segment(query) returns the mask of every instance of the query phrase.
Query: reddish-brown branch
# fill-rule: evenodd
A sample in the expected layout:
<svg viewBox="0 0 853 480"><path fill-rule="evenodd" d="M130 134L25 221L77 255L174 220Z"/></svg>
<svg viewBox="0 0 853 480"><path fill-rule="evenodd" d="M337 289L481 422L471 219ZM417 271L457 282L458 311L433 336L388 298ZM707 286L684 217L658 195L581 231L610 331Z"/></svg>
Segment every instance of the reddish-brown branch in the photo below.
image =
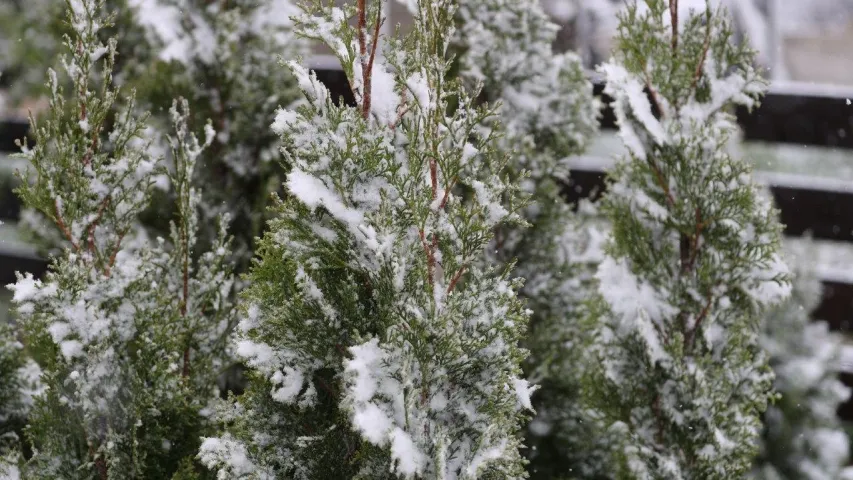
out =
<svg viewBox="0 0 853 480"><path fill-rule="evenodd" d="M699 207L695 207L695 213L696 229L692 238L691 247L691 253L688 264L688 268L692 270L699 252L699 242L705 225L702 220L701 213Z"/></svg>
<svg viewBox="0 0 853 480"><path fill-rule="evenodd" d="M432 192L432 199L435 200L437 196L438 185L437 182L437 163L433 157L430 157L429 165L430 171L430 176Z"/></svg>
<svg viewBox="0 0 853 480"><path fill-rule="evenodd" d="M104 480L108 480L108 467L103 457L98 457L95 461L95 468L98 473L99 479Z"/></svg>
<svg viewBox="0 0 853 480"><path fill-rule="evenodd" d="M79 251L80 249L79 245L75 241L68 227L64 221L61 213L58 200L54 200L55 222L63 234L72 245L75 251Z"/></svg>
<svg viewBox="0 0 853 480"><path fill-rule="evenodd" d="M658 443L662 444L664 440L664 436L663 419L661 411L660 402L660 395L658 392L655 397L651 406L654 416L655 416L656 432L655 436Z"/></svg>
<svg viewBox="0 0 853 480"><path fill-rule="evenodd" d="M704 307L698 316L693 326L687 334L685 341L685 346L687 350L692 350L695 339L696 333L700 328L704 320L707 316L709 312L714 299L713 297L709 297Z"/></svg>
<svg viewBox="0 0 853 480"><path fill-rule="evenodd" d="M706 27L706 33L704 42L703 46L703 50L699 61L694 72L694 76L691 85L691 91L695 90L699 80L702 76L702 72L710 46L711 35L712 25L712 21L708 21L708 25Z"/></svg>
<svg viewBox="0 0 853 480"><path fill-rule="evenodd" d="M644 65L644 70L643 70L646 86L648 90L653 104L659 115L662 119L664 116L664 111L662 105L659 100L657 92L653 86L650 75L648 71L648 67Z"/></svg>
<svg viewBox="0 0 853 480"><path fill-rule="evenodd" d="M455 274L450 283L447 289L446 293L451 293L454 289L464 273L468 265L462 265L459 269Z"/></svg>
<svg viewBox="0 0 853 480"><path fill-rule="evenodd" d="M190 371L190 348L188 347L184 349L183 358L183 362L182 377L186 378L189 377Z"/></svg>
<svg viewBox="0 0 853 480"><path fill-rule="evenodd" d="M428 280L431 287L434 286L434 268L435 260L433 247L437 244L437 236L433 233L432 240L432 245L427 244L426 238L423 229L419 229L419 234L427 259Z"/></svg>
<svg viewBox="0 0 853 480"><path fill-rule="evenodd" d="M660 187L665 194L668 203L670 207L674 207L675 201L668 184L665 179L662 173L653 160L649 159L648 163L653 172Z"/></svg>
<svg viewBox="0 0 853 480"><path fill-rule="evenodd" d="M91 145L92 151L96 151L99 147L99 137L98 135L101 128L99 124L98 126L93 127L92 136L92 141Z"/></svg>
<svg viewBox="0 0 853 480"><path fill-rule="evenodd" d="M337 398L338 394L335 388L327 383L325 380L318 376L316 380L317 380L317 384L331 396L334 398Z"/></svg>
<svg viewBox="0 0 853 480"><path fill-rule="evenodd" d="M360 59L362 66L365 66L365 58L367 54L366 35L365 31L366 25L366 0L358 0L357 6L358 16L358 24L357 22Z"/></svg>
<svg viewBox="0 0 853 480"><path fill-rule="evenodd" d="M98 476L99 480L108 480L108 467L105 460L102 456L98 456L97 452L91 440L87 440L89 456L93 458L94 462L95 469Z"/></svg>
<svg viewBox="0 0 853 480"><path fill-rule="evenodd" d="M110 201L110 197L108 195L100 204L95 217L89 224L86 229L87 231L88 252L93 255L96 253L95 236L95 231L101 219L106 208Z"/></svg>
<svg viewBox="0 0 853 480"><path fill-rule="evenodd" d="M442 200L441 201L439 207L439 209L444 209L449 199L449 196L452 189L455 185L458 180L458 177L454 177L453 180L449 186L445 189Z"/></svg>
<svg viewBox="0 0 853 480"><path fill-rule="evenodd" d="M109 277L111 274L111 270L115 263L117 255L120 249L121 244L126 233L127 232L121 232L119 234L108 261L108 263L105 269L105 276Z"/></svg>
<svg viewBox="0 0 853 480"><path fill-rule="evenodd" d="M678 41L678 0L669 0L669 4L671 20L672 35L672 39L671 44L673 58L677 55Z"/></svg>
<svg viewBox="0 0 853 480"><path fill-rule="evenodd" d="M358 18L357 22L359 49L359 61L362 68L362 117L367 120L369 114L371 98L370 71L368 67L367 58L368 51L367 48L366 27L367 23L366 14L366 0L358 0L357 6Z"/></svg>
<svg viewBox="0 0 853 480"><path fill-rule="evenodd" d="M363 77L363 99L362 112L363 118L367 119L370 112L372 100L372 71L376 53L379 43L379 31L381 23L381 7L377 12L377 17L375 26L373 42L371 46L370 56Z"/></svg>
<svg viewBox="0 0 853 480"><path fill-rule="evenodd" d="M183 298L181 306L181 315L185 316L187 312L188 300L189 264L186 252L185 251L183 262L182 287L182 292Z"/></svg>
<svg viewBox="0 0 853 480"><path fill-rule="evenodd" d="M436 260L435 253L438 247L438 241L439 239L437 234L433 231L431 241L429 259L428 257L429 266L428 264L429 272L429 280L431 285L434 285L434 276Z"/></svg>
<svg viewBox="0 0 853 480"><path fill-rule="evenodd" d="M502 228L496 226L495 232L496 253L501 252L503 248L505 238Z"/></svg>

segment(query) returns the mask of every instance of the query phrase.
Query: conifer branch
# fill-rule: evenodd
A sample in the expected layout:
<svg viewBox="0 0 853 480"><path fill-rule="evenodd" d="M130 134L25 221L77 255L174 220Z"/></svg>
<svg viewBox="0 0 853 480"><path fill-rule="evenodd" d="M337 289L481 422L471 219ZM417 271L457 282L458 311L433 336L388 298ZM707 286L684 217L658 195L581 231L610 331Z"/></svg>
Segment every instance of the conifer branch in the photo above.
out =
<svg viewBox="0 0 853 480"><path fill-rule="evenodd" d="M108 194L102 201L99 206L94 219L89 224L85 229L87 233L87 240L89 253L92 254L94 259L97 252L97 248L95 240L95 231L103 215L105 210L109 203L111 198Z"/></svg>
<svg viewBox="0 0 853 480"><path fill-rule="evenodd" d="M369 117L371 104L371 89L372 57L369 65L367 56L368 52L366 33L367 23L367 9L366 0L358 0L357 9L358 18L357 22L359 50L359 59L362 69L362 102L361 109L362 116L365 120Z"/></svg>
<svg viewBox="0 0 853 480"><path fill-rule="evenodd" d="M708 5L705 25L695 16L684 22L684 37L679 36L679 1L669 0L671 31L660 26L667 3L663 0L647 0L650 12L636 16L636 6L620 18L619 37L621 48L601 70L608 76L605 91L611 94L631 153L614 176L617 184L603 199L614 227L616 247L598 267L599 293L609 306L600 319L611 338L599 345L601 367L593 380L607 382L605 392L622 396L624 404L602 408L628 427L618 454L630 457L626 477L664 478L677 470L679 476L722 480L739 477L749 471L755 437L764 404L770 397L771 376L746 372L765 361L756 352L754 304L765 307L785 298L785 281L770 290L762 287L787 275L777 248L780 228L767 204L758 197L744 161L733 158L722 149L732 123L719 110L734 103L750 106L761 93L749 85L757 81L750 52L733 47L729 22ZM716 81L739 85L727 98L708 99L694 93L704 73ZM762 232L746 240L733 229L710 229L716 211L723 211L732 224ZM669 112L636 112L636 84L646 85L652 110L666 101ZM739 419L723 421L711 427L682 422L695 415ZM707 456L708 436L721 435L738 447L717 449ZM695 185L709 177L723 179L711 193L696 191ZM723 63L705 73L704 65L711 50L720 54ZM730 245L740 240L756 253L744 256ZM732 385L744 385L741 399L726 399ZM670 75L671 69L689 67L687 78ZM686 363L707 365L699 373L682 367ZM635 302L640 303L648 315L637 319ZM635 238L648 236L648 245L634 246ZM636 411L651 400L651 410L637 416ZM691 118L681 118L680 110L691 107ZM660 98L652 80L670 97ZM716 330L701 343L712 321ZM731 207L731 198L745 199ZM676 338L684 339L682 345L672 345ZM652 198L651 202L639 199L643 194ZM719 298L718 312L711 311ZM633 48L640 42L649 48Z"/></svg>
<svg viewBox="0 0 853 480"><path fill-rule="evenodd" d="M54 213L55 222L63 234L70 243L75 251L79 251L80 249L79 245L75 240L63 218L59 204L59 200L55 199L53 203L55 215Z"/></svg>
<svg viewBox="0 0 853 480"><path fill-rule="evenodd" d="M341 8L305 3L297 22L310 37L324 31L323 39L338 52L360 50L360 58L341 58L364 69L352 79L363 102L358 108L309 102L280 113L274 126L290 169L286 183L294 201L281 204L251 275L251 284L244 298L261 313L237 333L242 357L256 370L257 395L246 395L239 401L248 405L238 428L202 445L201 461L230 478L236 447L251 460L250 470L277 478L292 477L292 465L298 465L306 478L433 478L440 470L455 478L478 478L496 471L510 478L524 478L519 432L531 391L519 368L525 353L519 344L527 318L516 292L522 283L475 262L474 256L488 247L490 229L509 220L520 186L499 176L505 161L478 127L488 109L478 108L459 82L444 82L451 62L445 55L453 30L455 1L417 2L414 27L408 39L392 38L383 43L387 56L377 55L381 15L372 26L376 43L368 45L368 0L355 0ZM273 431L270 446L288 452L284 462L268 457L269 448L255 448L257 436ZM305 419L318 434L317 441L308 442L286 425L300 425ZM476 417L433 415L434 402L447 402L448 413L466 408ZM479 194L450 202L457 180ZM307 99L326 97L325 89L302 84ZM306 67L290 61L295 76L311 75ZM357 150L364 160L353 170L348 158ZM286 298L269 295L270 288L290 291ZM457 293L448 300L445 278ZM489 359L476 360L487 347ZM454 269L442 270L441 258ZM452 464L441 462L451 454Z"/></svg>
<svg viewBox="0 0 853 480"><path fill-rule="evenodd" d="M116 261L117 255L120 250L121 244L126 234L126 231L120 231L117 236L116 241L113 247L109 258L108 263L105 269L105 276L108 277L111 275L111 270L114 265Z"/></svg>
<svg viewBox="0 0 853 480"><path fill-rule="evenodd" d="M712 19L708 18L706 27L705 38L701 55L696 67L690 87L691 91L695 91L699 81L701 79L704 66L710 48L712 25Z"/></svg>
<svg viewBox="0 0 853 480"><path fill-rule="evenodd" d="M678 42L679 42L678 27L679 20L678 13L678 0L669 0L669 6L671 21L672 38L671 43L671 47L673 59L677 56Z"/></svg>
<svg viewBox="0 0 853 480"><path fill-rule="evenodd" d="M692 328L687 333L687 337L685 340L685 350L688 352L692 352L696 334L701 328L703 322L710 312L710 308L714 301L714 296L709 296L708 300L697 317Z"/></svg>
<svg viewBox="0 0 853 480"><path fill-rule="evenodd" d="M374 29L373 42L371 46L369 59L364 76L363 109L363 114L365 119L368 117L370 112L372 99L372 74L377 48L378 50L380 28L382 21L381 13L382 12L381 7L377 9L377 16Z"/></svg>
<svg viewBox="0 0 853 480"><path fill-rule="evenodd" d="M452 292L456 286L456 285L461 278L465 271L468 265L462 265L455 274L452 278L447 288L446 293L448 294Z"/></svg>
<svg viewBox="0 0 853 480"><path fill-rule="evenodd" d="M648 66L644 63L643 71L644 73L646 87L648 91L651 98L652 103L660 118L663 119L665 115L662 105L659 100L658 92L656 90L653 85L652 79L648 71ZM644 59L645 62L648 62L648 59Z"/></svg>

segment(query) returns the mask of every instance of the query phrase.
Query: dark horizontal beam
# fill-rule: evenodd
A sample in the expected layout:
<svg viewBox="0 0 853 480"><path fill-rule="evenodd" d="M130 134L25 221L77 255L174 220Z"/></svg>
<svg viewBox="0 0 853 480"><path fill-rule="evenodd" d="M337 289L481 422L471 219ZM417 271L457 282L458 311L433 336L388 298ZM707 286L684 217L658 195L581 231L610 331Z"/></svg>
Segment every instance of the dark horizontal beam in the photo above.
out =
<svg viewBox="0 0 853 480"><path fill-rule="evenodd" d="M26 273L30 273L37 278L41 278L47 270L47 261L43 259L27 256L17 255L13 253L0 251L0 288L5 288L5 286L16 281L16 272Z"/></svg>
<svg viewBox="0 0 853 480"><path fill-rule="evenodd" d="M740 106L736 111L736 117L746 140L779 143L783 143L853 149L853 108L845 96L822 95L818 93L789 88L784 91L772 89L763 99L760 106L751 112ZM594 85L594 93L602 98L602 107L601 127L607 129L617 129L616 118L610 106L611 98L603 93L604 84L598 81Z"/></svg>
<svg viewBox="0 0 853 480"><path fill-rule="evenodd" d="M847 97L838 92L823 94L801 88L771 88L759 107L750 112L743 108L737 108L736 115L746 140L853 149L853 105L848 105ZM342 96L346 104L354 104L354 98L345 75L341 70L324 65L321 69L315 70L319 80L327 86L336 100ZM17 149L13 140L24 137L29 127L25 121L0 121L0 151L13 151ZM615 115L609 105L611 99L603 93L604 84L593 74L594 93L603 99L601 126L605 129L616 129Z"/></svg>
<svg viewBox="0 0 853 480"><path fill-rule="evenodd" d="M797 237L809 233L816 239L853 242L853 192L829 190L800 186L796 187L770 184L770 188L777 207L780 211L780 220L785 226L785 235ZM605 187L605 173L600 170L582 169L574 168L569 182L564 189L564 194L568 201L575 202L581 198L594 197L602 193Z"/></svg>
<svg viewBox="0 0 853 480"><path fill-rule="evenodd" d="M778 93L771 92L764 97L760 107L750 114L745 108L738 108L737 113L738 122L743 130L746 139L770 142L845 148L853 148L853 110L847 98L817 95Z"/></svg>

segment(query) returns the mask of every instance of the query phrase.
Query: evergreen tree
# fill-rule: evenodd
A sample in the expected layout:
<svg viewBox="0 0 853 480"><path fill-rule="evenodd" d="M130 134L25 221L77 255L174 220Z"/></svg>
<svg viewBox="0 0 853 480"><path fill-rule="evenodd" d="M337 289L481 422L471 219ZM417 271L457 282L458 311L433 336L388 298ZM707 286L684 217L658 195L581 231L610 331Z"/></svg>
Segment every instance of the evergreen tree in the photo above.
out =
<svg viewBox="0 0 853 480"><path fill-rule="evenodd" d="M735 104L753 107L766 85L752 66L753 52L732 41L731 23L723 11L709 7L703 12L678 8L678 1L648 0L643 6L630 5L620 17L615 58L601 67L628 154L613 170L602 208L614 227L596 276L600 295L591 302L590 322L598 329L588 351L593 357L586 385L590 398L620 439L611 465L615 479L732 479L748 473L760 430L760 415L770 398L773 376L758 340L762 312L788 295L787 270L778 252L780 230L775 211L751 179L748 164L729 155L725 144L736 127L728 109Z"/></svg>
<svg viewBox="0 0 853 480"><path fill-rule="evenodd" d="M827 322L812 322L811 316L822 296L822 286L813 269L809 242L799 248L789 247L789 251L796 275L791 298L785 303L769 312L765 320L760 342L768 353L771 366L776 376L774 386L780 397L764 414L764 429L760 444L761 452L754 464L752 478L765 480L812 480L853 478L853 469L845 469L849 452L849 441L837 414L838 406L849 398L850 391L837 377L843 339L840 335L829 331Z"/></svg>
<svg viewBox="0 0 853 480"><path fill-rule="evenodd" d="M43 388L40 381L41 370L37 364L25 355L23 345L16 337L16 333L10 324L0 323L0 478L13 479L20 477L19 467L23 460L21 455L23 449L21 434L35 395L40 394Z"/></svg>
<svg viewBox="0 0 853 480"><path fill-rule="evenodd" d="M211 2L207 0L155 0L146 5L136 0L126 0L139 4L137 18L145 26L149 41L157 55L151 63L125 70L127 76L142 70L154 70L155 75L127 82L138 90L146 108L155 110L157 129L167 132L170 125L166 115L156 114L156 105L168 105L171 98L184 97L194 108L189 124L201 126L210 118L217 133L210 146L201 153L194 175L195 183L206 186L200 205L200 240L206 248L217 237L216 219L226 213L230 218L229 230L234 232L233 253L238 272L248 268L256 237L261 234L270 193L281 184L282 171L274 160L279 146L278 137L268 127L279 105L288 105L300 95L288 71L279 65L281 56L290 57L307 52L307 43L298 39L293 33L290 16L298 12L290 0L231 0L227 2ZM171 32L159 23L162 16L169 20ZM156 225L156 218L149 214L145 223ZM170 195L165 204L167 210L174 202Z"/></svg>
<svg viewBox="0 0 853 480"><path fill-rule="evenodd" d="M68 20L74 35L65 37L64 80L54 70L49 71L50 110L43 121L31 120L35 146L22 154L30 164L17 191L26 205L40 212L56 226L68 245L53 260L43 281L24 274L10 287L27 347L41 364L46 391L36 397L26 431L34 451L23 472L26 477L78 479L163 478L196 478L192 462L202 435L210 425L204 412L216 392L216 377L228 359L226 338L235 320L229 304L233 282L228 265L230 250L223 219L215 246L194 261L197 240L199 192L190 185L198 155L212 142L215 132L209 124L205 129L206 141L202 146L188 130L187 101L173 104L171 112L176 132L170 139L174 167L166 173L177 195L176 215L169 240L149 241L144 233L135 230L138 215L147 205L155 177L165 171L151 154L143 118L136 117L132 94L123 108L116 108L120 95L112 83L117 41L113 38L105 45L98 40L99 30L109 27L111 18L104 13L104 0L67 0ZM66 80L73 85L70 102L61 86Z"/></svg>
<svg viewBox="0 0 853 480"><path fill-rule="evenodd" d="M117 83L137 90L137 104L141 109L155 112L148 125L154 130L148 133L168 156L166 137L172 125L167 106L172 98L185 97L193 107L188 124L199 127L212 118L217 133L210 147L203 151L194 174L196 183L207 185L200 207L200 243L206 247L216 240L216 219L223 213L229 213L231 230L237 232L233 248L238 270L245 268L252 253L254 238L260 234L269 193L280 183L280 171L272 160L278 148L278 138L267 128L278 105L290 102L299 95L292 78L278 64L279 55L291 56L307 51L307 44L293 36L289 16L296 11L289 0L241 0L222 2L203 0L107 0L104 7L118 14L111 27L103 29L99 36L103 42L109 36L117 36L120 53L115 74ZM54 63L60 49L60 38L69 31L64 22L64 2L35 0L22 8L0 12L0 24L10 23L9 37L20 39L11 44L9 62L15 62L18 71L13 83L13 98L20 99L27 94L42 93L37 87L45 67ZM157 208L151 208L143 216L143 222L156 234L166 234L172 206L175 202L174 193L154 197ZM48 249L53 249L63 241L37 213L26 211L22 221Z"/></svg>
<svg viewBox="0 0 853 480"><path fill-rule="evenodd" d="M530 385L519 376L525 352L518 345L528 320L515 293L522 282L509 279L507 270L484 269L480 260L496 225L518 220L513 211L521 206L517 185L505 179L506 158L497 152L494 134L479 130L495 112L474 106L474 100L448 73L447 51L456 7L451 1L418 2L413 31L406 36L383 39L384 55L377 55L381 3L364 1L338 8L319 0L306 3L298 24L302 35L325 42L338 57L356 95L357 108L334 105L327 90L302 65L289 62L307 99L298 110L280 110L273 127L283 137L289 198L276 203L276 216L261 244L244 299L245 315L238 328L238 351L254 369L248 392L221 415L231 424L223 436L205 439L199 456L223 478L524 478L519 435L525 410L530 408Z"/></svg>
<svg viewBox="0 0 853 480"><path fill-rule="evenodd" d="M472 89L482 84L484 98L499 105L497 118L482 127L504 132L496 147L510 158L506 173L521 183L533 202L520 212L531 227L499 226L489 251L489 259L506 265L517 261L516 275L527 280L520 292L533 312L528 371L532 381L541 386L532 400L537 413L528 435L530 470L535 478L555 478L572 473L592 477L601 472L604 437L595 431L595 421L581 411L579 399L582 359L582 302L588 295L596 260L598 234L593 206L585 202L580 216L561 197L561 191L568 183L569 171L565 161L571 156L582 153L597 130L598 101L592 95L592 83L586 78L579 58L574 53L554 54L552 50L558 27L549 21L538 0L512 1L506 0L461 1L458 16L459 28L454 38L462 80Z"/></svg>

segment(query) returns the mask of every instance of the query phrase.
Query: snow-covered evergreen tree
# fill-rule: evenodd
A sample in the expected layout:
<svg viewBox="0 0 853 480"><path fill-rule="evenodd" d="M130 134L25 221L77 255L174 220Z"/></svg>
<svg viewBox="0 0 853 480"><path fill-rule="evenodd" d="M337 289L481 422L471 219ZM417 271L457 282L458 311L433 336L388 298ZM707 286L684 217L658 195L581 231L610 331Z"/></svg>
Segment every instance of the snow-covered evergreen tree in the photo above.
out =
<svg viewBox="0 0 853 480"><path fill-rule="evenodd" d="M593 407L601 411L613 432L621 437L612 465L614 478L634 479L732 479L748 473L761 427L760 416L771 396L773 376L758 340L762 311L782 300L789 292L787 269L779 254L780 230L775 211L751 178L749 165L727 153L726 142L736 127L729 109L736 104L752 107L766 86L752 66L753 51L732 41L731 23L723 9L678 9L678 0L649 0L629 6L621 16L614 59L601 66L628 154L615 168L602 207L613 226L612 236L605 249L607 254L596 273L600 296L591 302L590 322L598 328L589 352L593 357L586 384Z"/></svg>
<svg viewBox="0 0 853 480"><path fill-rule="evenodd" d="M241 0L222 2L203 0L107 0L104 7L117 13L114 27L100 35L103 42L108 34L118 38L120 54L117 58L116 82L127 88L136 88L139 109L154 112L149 123L157 144L168 154L165 138L171 128L168 106L172 98L185 97L193 107L189 124L200 128L211 118L217 133L210 147L203 151L199 159L200 168L194 172L196 183L207 185L201 202L200 243L206 247L217 238L217 216L227 212L231 218L231 230L235 232L234 249L239 269L245 268L252 253L254 239L260 232L270 191L280 184L280 170L273 160L278 147L278 137L267 129L278 105L288 104L299 96L293 78L278 63L279 55L290 56L307 52L307 44L293 35L290 17L296 10L290 0ZM54 64L60 45L59 39L69 28L60 20L64 18L64 1L33 0L24 7L6 14L17 31L12 33L17 39L6 62L15 62L19 74L13 84L14 98L39 91L34 88L46 67ZM148 210L142 220L157 233L167 232L174 196L155 196L156 207ZM48 248L55 248L57 239L51 229L42 229L43 219L25 211L23 223L32 229Z"/></svg>
<svg viewBox="0 0 853 480"><path fill-rule="evenodd" d="M761 441L761 452L754 464L752 478L766 480L815 480L853 478L853 470L846 468L849 452L849 440L837 414L838 406L849 398L850 391L838 378L842 341L841 335L829 331L827 322L812 322L811 315L818 305L822 295L822 285L815 273L809 243L787 248L796 275L791 298L782 305L770 311L765 319L760 343L768 353L775 376L775 388L780 397L764 413L764 429Z"/></svg>
<svg viewBox="0 0 853 480"><path fill-rule="evenodd" d="M420 478L425 479L524 478L524 469L519 447L524 411L530 408L530 385L520 377L524 351L517 345L527 327L527 316L515 294L521 284L505 270L484 269L480 260L497 224L519 220L513 211L522 205L517 186L503 177L507 159L495 149L497 138L479 128L494 112L482 107L449 75L447 55L456 7L448 0L418 2L413 31L404 37L383 38L384 55L377 54L381 2L361 0L338 9L319 0L305 3L298 25L303 35L323 41L338 57L355 91L358 107L335 106L327 90L302 65L289 62L307 100L298 110L281 109L272 128L283 137L289 197L276 206L277 215L263 241L244 300L246 316L238 328L238 351L255 370L248 392L222 416L232 424L223 436L205 439L200 457L224 478Z"/></svg>
<svg viewBox="0 0 853 480"><path fill-rule="evenodd" d="M19 468L22 461L22 434L26 419L33 402L33 396L41 393L42 387L40 380L41 371L37 364L25 355L23 344L18 340L14 329L11 324L0 323L0 478L13 479L20 475Z"/></svg>
<svg viewBox="0 0 853 480"><path fill-rule="evenodd" d="M294 36L290 17L298 11L291 0L231 0L226 3L203 0L124 0L136 8L136 20L143 25L155 56L149 63L123 69L126 77L141 71L154 69L156 75L139 75L138 79L126 78L125 82L136 88L145 108L154 110L157 129L167 132L170 126L166 115L158 114L155 106L168 104L171 98L185 97L194 108L190 124L201 126L210 118L217 133L210 146L202 152L198 161L200 166L194 173L196 183L206 187L201 202L200 242L206 246L217 237L216 219L225 214L230 216L230 231L234 232L233 249L238 271L247 268L254 249L254 240L261 232L270 195L281 183L282 171L274 160L279 146L278 137L268 127L279 105L288 105L300 95L290 72L279 64L281 56L290 57L307 53L307 43ZM156 224L156 219L149 216L145 223ZM169 198L166 203L167 210L173 199Z"/></svg>
<svg viewBox="0 0 853 480"><path fill-rule="evenodd" d="M580 216L559 195L568 181L567 158L582 152L596 131L599 106L578 57L572 53L556 54L551 51L558 27L550 22L538 0L462 0L457 14L459 27L454 39L462 81L473 90L483 85L482 97L498 104L498 116L482 127L503 132L495 146L510 158L506 174L521 182L532 203L520 212L531 227L498 226L488 258L506 265L517 261L516 275L527 280L521 292L532 310L529 369L533 381L542 386L533 397L537 414L528 437L530 470L535 477L552 478L571 472L593 476L601 463L600 444L590 439L602 437L591 432L595 422L583 415L578 406L581 371L581 307L594 271L598 233L593 223L594 211L587 202Z"/></svg>
<svg viewBox="0 0 853 480"><path fill-rule="evenodd" d="M190 184L198 156L213 141L214 129L208 124L202 146L188 130L188 107L185 101L174 103L171 112L176 132L170 139L174 167L166 172L177 195L176 214L169 241L159 238L152 242L135 229L138 215L147 205L155 178L163 170L149 150L143 118L136 118L132 94L121 109L116 107L121 96L111 81L116 52L115 38L103 45L98 39L99 30L111 27L104 9L104 0L68 0L68 21L74 34L65 38L67 53L62 62L67 79L53 71L49 71L50 110L45 119L31 122L35 145L21 155L30 162L18 192L25 204L52 222L68 244L53 260L43 281L24 274L10 288L25 343L40 364L46 391L36 396L26 431L34 451L23 472L25 477L77 479L154 478L194 478L192 460L210 423L203 412L216 393L216 378L228 357L226 340L235 319L230 303L233 279L228 266L230 251L223 220L213 249L194 258L197 237L199 193ZM61 85L67 80L73 85L68 99Z"/></svg>

